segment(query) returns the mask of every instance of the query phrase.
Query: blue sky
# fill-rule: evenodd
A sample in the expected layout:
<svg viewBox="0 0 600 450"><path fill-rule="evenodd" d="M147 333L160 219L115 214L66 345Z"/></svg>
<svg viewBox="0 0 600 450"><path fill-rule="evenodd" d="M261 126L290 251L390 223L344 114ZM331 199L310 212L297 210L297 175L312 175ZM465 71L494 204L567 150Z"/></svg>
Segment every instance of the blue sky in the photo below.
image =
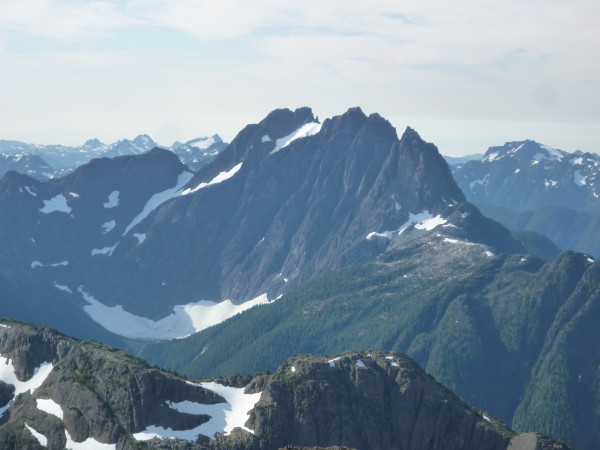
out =
<svg viewBox="0 0 600 450"><path fill-rule="evenodd" d="M143 0L103 1L71 0L0 0L0 138L45 144L58 143L77 145L94 136L106 142L147 133L163 145L217 132L229 141L246 124L258 121L274 108L310 106L321 119L344 112L348 107L361 106L366 113L380 112L401 132L409 124L446 154L461 154L484 151L488 146L528 138L570 151L577 149L600 152L600 1L474 1L307 0L303 2L283 0Z"/></svg>

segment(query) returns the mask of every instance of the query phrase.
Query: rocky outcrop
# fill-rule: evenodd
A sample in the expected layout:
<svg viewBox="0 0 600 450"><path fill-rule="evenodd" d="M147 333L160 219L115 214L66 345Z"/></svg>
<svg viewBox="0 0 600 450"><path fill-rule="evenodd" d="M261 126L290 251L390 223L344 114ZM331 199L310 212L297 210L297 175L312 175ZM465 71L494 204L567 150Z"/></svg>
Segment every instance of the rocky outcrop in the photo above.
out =
<svg viewBox="0 0 600 450"><path fill-rule="evenodd" d="M259 438L265 441L265 448L278 448L288 443L304 446L322 446L339 445L353 448L370 449L506 449L513 434L506 426L471 407L434 380L405 355L375 352L371 353L348 353L336 358L302 356L291 358L272 376L251 415L249 423Z"/></svg>

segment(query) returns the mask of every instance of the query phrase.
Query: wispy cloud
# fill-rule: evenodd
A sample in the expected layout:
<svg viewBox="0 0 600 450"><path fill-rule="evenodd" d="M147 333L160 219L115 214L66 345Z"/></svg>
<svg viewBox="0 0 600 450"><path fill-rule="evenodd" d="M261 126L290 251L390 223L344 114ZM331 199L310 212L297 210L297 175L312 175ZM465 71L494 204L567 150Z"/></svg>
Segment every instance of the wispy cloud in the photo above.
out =
<svg viewBox="0 0 600 450"><path fill-rule="evenodd" d="M37 36L66 41L80 40L93 37L93 38L106 37L112 30L136 24L138 19L120 10L118 2L104 1L46 0L0 0L0 29L11 30Z"/></svg>

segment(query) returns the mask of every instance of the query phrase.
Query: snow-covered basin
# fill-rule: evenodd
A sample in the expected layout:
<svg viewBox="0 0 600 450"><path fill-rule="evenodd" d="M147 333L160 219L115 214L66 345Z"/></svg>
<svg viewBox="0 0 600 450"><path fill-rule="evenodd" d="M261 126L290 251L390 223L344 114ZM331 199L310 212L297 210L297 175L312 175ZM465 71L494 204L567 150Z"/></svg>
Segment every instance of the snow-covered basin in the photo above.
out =
<svg viewBox="0 0 600 450"><path fill-rule="evenodd" d="M84 309L92 319L109 331L127 338L145 340L165 340L185 337L220 323L231 317L257 305L270 303L267 294L263 294L253 299L238 305L226 300L218 303L209 301L201 301L184 305L175 306L172 313L157 321L136 315L124 310L122 306L106 306L80 287L78 291L88 303Z"/></svg>
<svg viewBox="0 0 600 450"><path fill-rule="evenodd" d="M136 440L148 440L155 437L168 438L176 438L195 441L199 433L212 438L217 433L229 434L234 428L238 427L253 433L253 431L244 425L248 419L250 413L260 398L261 393L245 394L243 388L228 387L217 383L211 382L196 383L188 382L189 384L202 387L218 394L225 399L226 403L208 405L187 401L176 403L166 403L169 407L183 413L198 415L203 414L209 415L211 419L199 426L189 430L174 430L156 425L147 427L145 431L134 434Z"/></svg>

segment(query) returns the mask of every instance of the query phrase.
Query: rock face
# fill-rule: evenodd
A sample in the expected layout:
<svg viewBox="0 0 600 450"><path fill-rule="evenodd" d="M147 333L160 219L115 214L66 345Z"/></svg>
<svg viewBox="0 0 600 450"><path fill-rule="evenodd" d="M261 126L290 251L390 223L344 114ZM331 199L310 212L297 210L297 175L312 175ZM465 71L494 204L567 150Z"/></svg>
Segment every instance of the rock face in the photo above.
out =
<svg viewBox="0 0 600 450"><path fill-rule="evenodd" d="M486 416L469 406L436 382L412 361L402 354L372 353L351 353L329 360L325 357L293 357L277 371L267 385L259 402L251 415L250 421L258 437L266 436L270 445L276 448L289 441L302 446L321 445L340 445L353 448L370 449L506 449L513 433L501 423Z"/></svg>
<svg viewBox="0 0 600 450"><path fill-rule="evenodd" d="M185 439L153 439L140 441L140 433L178 433L172 430L193 430L219 416L218 407L236 414L221 396L206 388L150 367L144 362L111 347L67 338L49 329L3 320L0 329L0 377L18 390L8 404L0 403L0 448L5 449L41 448L60 449L85 442L86 448L133 449L273 450L288 445L342 450L347 447L365 449L507 449L564 448L556 447L531 446L531 436L514 440L515 434L499 421L470 406L437 382L403 354L382 352L364 353L347 353L331 359L321 356L293 356L273 374L253 377L245 390L247 396L258 392L260 399L252 406L245 424L252 432L239 428L205 437L195 431ZM220 381L233 385L248 381L238 377ZM205 405L207 413L193 412L192 405ZM534 436L533 441L543 441Z"/></svg>
<svg viewBox="0 0 600 450"><path fill-rule="evenodd" d="M116 349L90 342L79 342L61 335L47 328L38 328L12 321L2 321L5 326L0 329L0 353L4 365L14 368L16 379L23 382L35 379L50 368L37 383L11 400L10 407L2 416L4 423L0 428L0 448L21 448L21 442L35 443L35 438L23 427L24 422L47 439L48 448L64 448L66 441L65 430L74 442L83 442L90 438L99 443L119 443L124 446L134 441L131 434L144 430L150 425L176 429L191 429L207 421L208 416L184 414L166 406L167 402L177 403L187 401L209 405L224 402L221 397L196 385L189 384L180 378L160 371ZM39 406L48 401L55 407Z"/></svg>

